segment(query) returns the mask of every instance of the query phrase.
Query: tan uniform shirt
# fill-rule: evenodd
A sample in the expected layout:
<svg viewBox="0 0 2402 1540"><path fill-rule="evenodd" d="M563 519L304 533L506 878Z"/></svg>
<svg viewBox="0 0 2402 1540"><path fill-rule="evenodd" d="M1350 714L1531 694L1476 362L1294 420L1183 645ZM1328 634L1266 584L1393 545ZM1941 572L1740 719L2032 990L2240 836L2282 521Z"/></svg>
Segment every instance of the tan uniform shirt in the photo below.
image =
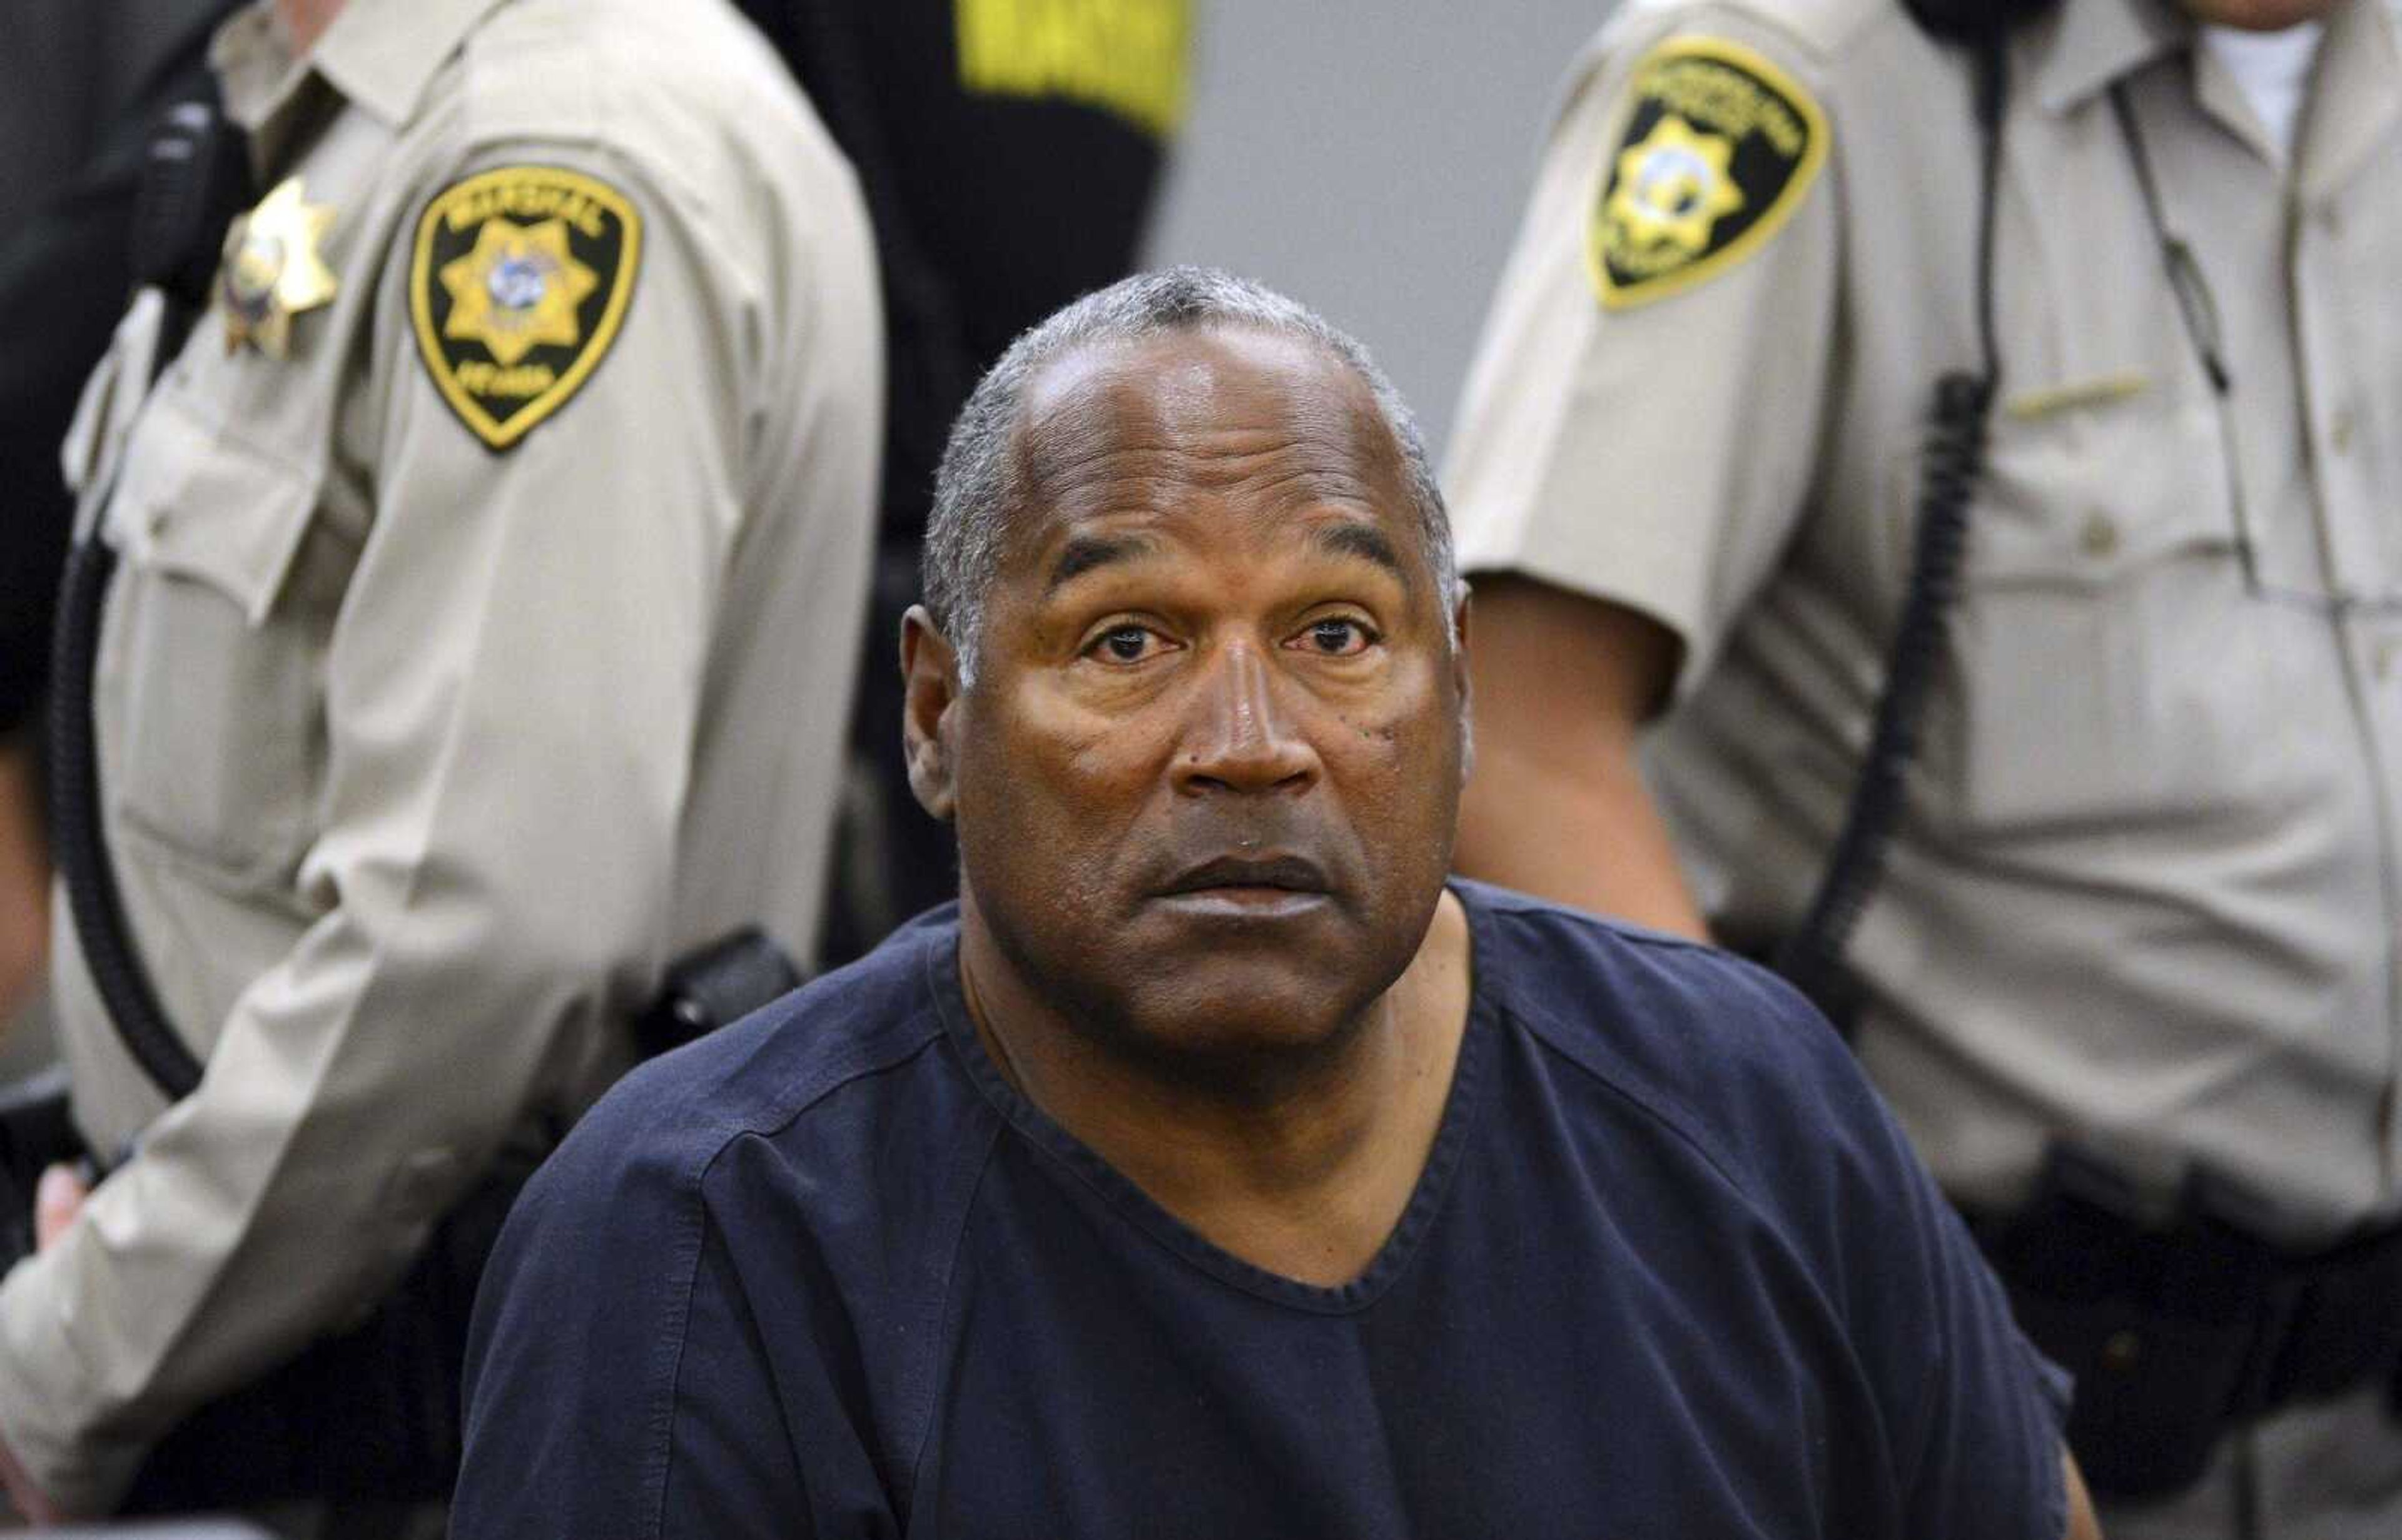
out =
<svg viewBox="0 0 2402 1540"><path fill-rule="evenodd" d="M2353 0L2331 18L2289 172L2222 66L2155 0L2072 0L2016 37L1999 184L1996 298L2002 401L1904 830L1849 956L1870 990L1861 1052L1940 1178L1970 1200L2003 1203L2022 1192L2049 1136L2073 1139L2164 1194L2194 1162L2264 1194L2286 1239L2314 1238L2397 1206L2395 847L2402 800L2402 55L2383 0ZM1905 584L1924 424L1938 373L1979 366L1973 270L1981 179L1966 58L1919 34L1894 0L1637 0L1580 65L1473 372L1449 477L1466 567L1514 570L1653 615L1685 641L1677 701L1647 760L1713 924L1739 944L1789 930L1821 871L1853 784ZM1624 142L1639 61L1668 37L1729 39L1788 76L1823 112L1829 154L1780 229L1695 283L1606 309L1584 268L1588 217ZM2110 101L2122 86L2173 231L2188 238L2219 323L2233 393L2222 416L2184 322ZM2248 584L2236 548L2239 482L2261 579Z"/></svg>
<svg viewBox="0 0 2402 1540"><path fill-rule="evenodd" d="M307 206L332 210L321 254L338 286L330 303L289 317L289 358L228 343L223 292L153 392L142 391L158 298L138 304L89 391L68 466L123 557L104 626L96 699L106 824L129 917L166 1009L208 1067L197 1093L166 1107L105 1022L70 930L59 935L60 1004L81 1125L101 1151L139 1134L141 1154L100 1187L69 1236L0 1287L0 1435L67 1510L104 1511L171 1421L370 1307L494 1149L535 1120L573 1117L625 1064L627 1023L674 956L751 920L803 956L814 932L864 585L881 417L881 337L871 240L852 176L771 51L715 0L352 0L305 62L290 57L263 6L229 21L216 48L231 115L253 130L262 188L297 173ZM588 207L442 204L446 190L477 173L523 166L573 173L621 199L640 244L613 270L559 222L611 227ZM570 355L599 363L506 448L489 447L465 406L517 419L502 365L530 371ZM443 282L452 319L420 337L411 282ZM615 289L631 268L607 338L573 301ZM490 387L455 406L436 377ZM504 259L459 254L487 236Z"/></svg>

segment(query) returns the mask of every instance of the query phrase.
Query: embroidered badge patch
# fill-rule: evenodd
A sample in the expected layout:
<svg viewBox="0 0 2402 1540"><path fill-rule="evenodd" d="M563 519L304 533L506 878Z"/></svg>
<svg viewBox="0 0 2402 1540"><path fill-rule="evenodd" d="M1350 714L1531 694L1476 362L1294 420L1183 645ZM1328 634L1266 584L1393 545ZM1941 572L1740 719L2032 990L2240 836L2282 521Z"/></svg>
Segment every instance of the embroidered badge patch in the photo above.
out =
<svg viewBox="0 0 2402 1540"><path fill-rule="evenodd" d="M1637 65L1632 82L1633 107L1618 150L1605 169L1586 238L1589 274L1605 307L1622 309L1680 292L1744 260L1772 237L1790 214L1821 168L1829 146L1825 116L1810 94L1760 54L1725 40L1687 37L1662 43Z"/></svg>
<svg viewBox="0 0 2402 1540"><path fill-rule="evenodd" d="M409 278L410 316L423 361L441 395L467 427L493 450L506 450L564 405L597 367L621 327L641 257L641 218L628 199L590 176L557 168L511 165L452 184L431 202L419 222Z"/></svg>

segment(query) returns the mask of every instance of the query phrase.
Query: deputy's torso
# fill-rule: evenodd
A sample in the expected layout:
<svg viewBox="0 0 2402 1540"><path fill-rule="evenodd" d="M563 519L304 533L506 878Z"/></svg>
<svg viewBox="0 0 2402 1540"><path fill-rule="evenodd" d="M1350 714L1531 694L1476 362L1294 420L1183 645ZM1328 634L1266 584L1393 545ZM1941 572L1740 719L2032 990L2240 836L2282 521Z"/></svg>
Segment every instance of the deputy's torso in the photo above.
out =
<svg viewBox="0 0 2402 1540"><path fill-rule="evenodd" d="M2402 529L2374 493L2402 484L2402 325L2378 277L2402 251L2402 72L2385 7L2362 0L2332 21L2290 171L2283 167L2223 68L2143 0L2073 0L2015 38L1996 209L1995 298L2002 393L1904 832L1849 956L1871 989L1861 1051L1923 1151L1955 1192L1995 1202L2015 1192L2055 1129L2167 1189L2192 1161L2273 1195L2282 1228L2313 1235L2395 1205L2394 819L2402 810L2402 677L2388 677L2402 639ZM1728 940L1758 943L1789 929L1821 871L1852 785L1905 587L1931 390L1940 372L1976 368L1978 151L1966 55L1936 46L1893 7L1828 2L1769 19L1766 7L1663 5L1627 21L1620 68L1671 32L1730 34L1792 76L1824 112L1833 155L1791 227L1736 269L1583 329L1569 433L1604 440L1629 428L1615 393L1647 362L1663 422L1689 405L1680 439L1589 451L1608 481L1564 523L1663 498L1670 535L1737 549L1685 598L1649 591L1639 567L1613 593L1677 623L1699 666L1649 760L1706 907ZM2170 231L2190 241L2233 385L2222 414L2179 306L2110 91L2119 82ZM1580 534L1480 529L1481 442L1468 446L1464 544L1484 565L1542 565ZM1726 366L1790 348L1824 361L1794 399L1742 398L1671 349ZM1623 118L1592 105L1587 178ZM1608 536L1585 584L1573 558L1560 579L1612 593ZM2249 527L2257 581L2240 557L2239 519Z"/></svg>
<svg viewBox="0 0 2402 1540"><path fill-rule="evenodd" d="M88 517L122 555L99 620L94 711L104 829L130 931L172 1027L206 1068L171 1106L111 1030L61 902L59 1017L84 1134L106 1156L141 1140L61 1238L0 1281L0 1417L11 1451L64 1511L110 1512L153 1444L183 1418L350 1323L382 1297L504 1146L555 1136L629 1055L629 1020L675 956L750 923L803 955L814 931L870 543L882 388L874 252L855 180L774 54L718 0L351 0L297 60L261 2L219 34L214 60L232 116L249 129L258 186L189 340L147 390L158 297L141 301L90 389L69 457Z"/></svg>
<svg viewBox="0 0 2402 1540"><path fill-rule="evenodd" d="M743 541L748 573L722 573L712 600L663 592L656 609L563 621L562 648L587 624L639 630L684 614L706 626L708 743L663 749L690 784L636 791L684 799L670 944L684 947L755 920L800 956L813 935L835 765L831 737L784 732L787 711L838 718L843 668L793 666L848 654L863 531L828 523L801 472L813 453L829 486L855 480L856 450L803 435L873 390L849 343L822 345L814 318L746 292L746 277L794 257L772 243L827 230L828 264L845 265L849 190L831 154L746 185L699 135L711 126L618 89L622 62L596 65L591 38L642 39L643 67L664 77L721 70L725 20L692 29L632 7L462 0L293 66L261 8L236 21L216 50L231 112L252 133L259 186L287 276L314 260L326 276L321 303L245 325L225 273L185 344L144 390L159 319L155 297L137 307L88 392L66 467L121 562L103 625L94 707L107 833L132 930L168 1015L204 1061L230 1011L345 897L310 858L344 809L329 805L329 713L354 672L476 670L509 678L493 697L544 733L545 659L493 654L476 633L490 592L419 590L399 624L346 613L364 558L407 565L417 540L480 540L476 525L516 519L620 521L590 537L614 542L628 520L685 521L721 555ZM591 376L614 367L626 391L657 356L617 337L637 296L697 349L711 345L706 306L754 304L773 365L761 379L726 370L737 410L790 443L728 445L727 486L694 468L683 504L632 505L577 447L623 429L624 415L587 410ZM107 1026L62 904L59 986L81 1120L112 1150L161 1105ZM518 348L460 311L510 276L476 250L483 227L527 228L563 212L574 233L552 296L566 307ZM435 459L460 488L459 528L370 544L397 462ZM574 1033L545 1099L580 1106L623 1062L611 1030ZM639 282L643 239L723 265L723 295ZM666 946L614 975L586 1025L622 1023L654 984ZM764 48L717 89L777 113L784 103L753 76L777 67ZM556 589L510 601L547 603L576 582L562 570ZM860 274L860 324L872 325L873 288ZM664 713L656 730L674 739L690 730ZM491 185L459 188L481 166Z"/></svg>

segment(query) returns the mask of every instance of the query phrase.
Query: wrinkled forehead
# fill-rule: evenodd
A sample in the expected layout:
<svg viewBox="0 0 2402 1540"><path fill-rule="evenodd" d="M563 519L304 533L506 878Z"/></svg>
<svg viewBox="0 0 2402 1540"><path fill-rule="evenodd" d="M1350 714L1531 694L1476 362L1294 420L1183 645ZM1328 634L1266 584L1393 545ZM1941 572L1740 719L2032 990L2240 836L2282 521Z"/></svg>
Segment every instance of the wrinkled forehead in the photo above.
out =
<svg viewBox="0 0 2402 1540"><path fill-rule="evenodd" d="M1067 524L1141 507L1159 507L1197 493L1266 520L1308 505L1348 504L1381 515L1406 542L1413 518L1406 461L1366 382L1341 360L1309 340L1242 326L1219 326L1078 348L1047 364L1028 381L1013 441L1012 556L1023 557L1051 543Z"/></svg>

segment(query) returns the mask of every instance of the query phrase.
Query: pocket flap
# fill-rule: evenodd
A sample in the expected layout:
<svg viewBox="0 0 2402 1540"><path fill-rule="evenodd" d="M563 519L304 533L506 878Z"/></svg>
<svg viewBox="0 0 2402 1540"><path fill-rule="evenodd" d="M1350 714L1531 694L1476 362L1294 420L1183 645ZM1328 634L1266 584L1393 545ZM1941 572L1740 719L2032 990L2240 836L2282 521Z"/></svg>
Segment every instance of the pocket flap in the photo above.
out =
<svg viewBox="0 0 2402 1540"><path fill-rule="evenodd" d="M157 392L145 411L126 452L125 468L107 514L109 534L127 559L208 584L229 596L254 627L270 613L313 513L319 478L201 421L175 392Z"/></svg>
<svg viewBox="0 0 2402 1540"><path fill-rule="evenodd" d="M2147 398L2066 419L1996 419L1986 475L1971 517L1969 583L2030 583L2093 586L2111 584L2179 551L2232 550L2235 535L2226 459L2215 412L2205 402L2171 409Z"/></svg>

